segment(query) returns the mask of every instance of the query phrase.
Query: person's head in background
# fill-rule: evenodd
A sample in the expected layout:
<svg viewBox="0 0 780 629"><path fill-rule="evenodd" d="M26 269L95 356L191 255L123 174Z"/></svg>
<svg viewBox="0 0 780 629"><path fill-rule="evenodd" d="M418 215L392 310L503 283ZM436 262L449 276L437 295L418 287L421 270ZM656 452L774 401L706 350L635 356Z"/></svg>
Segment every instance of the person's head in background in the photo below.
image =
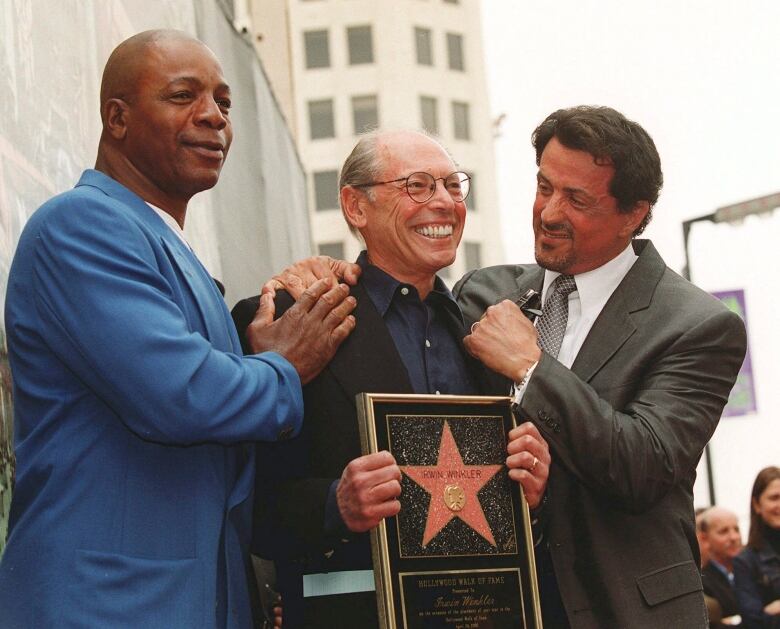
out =
<svg viewBox="0 0 780 629"><path fill-rule="evenodd" d="M709 550L704 536L701 529L703 515L710 507L700 507L695 510L695 527L697 540L700 552L700 567L704 567L709 561Z"/></svg>
<svg viewBox="0 0 780 629"><path fill-rule="evenodd" d="M780 535L780 467L770 465L759 472L754 482L751 494L751 517L748 544L751 548L758 550L762 548L767 540L767 535Z"/></svg>
<svg viewBox="0 0 780 629"><path fill-rule="evenodd" d="M707 549L708 560L716 562L731 572L733 560L742 549L742 539L736 514L722 507L714 506L702 512L697 528L699 535Z"/></svg>

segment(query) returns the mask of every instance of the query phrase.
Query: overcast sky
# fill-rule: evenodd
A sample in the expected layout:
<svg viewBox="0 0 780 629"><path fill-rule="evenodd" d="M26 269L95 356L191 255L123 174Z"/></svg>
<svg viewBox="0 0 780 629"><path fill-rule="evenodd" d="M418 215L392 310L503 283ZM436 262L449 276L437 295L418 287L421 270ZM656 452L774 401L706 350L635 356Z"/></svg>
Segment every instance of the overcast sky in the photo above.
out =
<svg viewBox="0 0 780 629"><path fill-rule="evenodd" d="M579 104L610 104L639 123L653 136L661 156L666 181L648 233L670 265L679 271L682 265L681 221L731 203L780 191L780 3L776 0L646 0L557 0L551 3L526 0L483 0L483 25L492 108L495 115L506 114L496 148L507 257L514 262L531 261L530 211L536 171L529 139L534 126L554 109Z"/></svg>

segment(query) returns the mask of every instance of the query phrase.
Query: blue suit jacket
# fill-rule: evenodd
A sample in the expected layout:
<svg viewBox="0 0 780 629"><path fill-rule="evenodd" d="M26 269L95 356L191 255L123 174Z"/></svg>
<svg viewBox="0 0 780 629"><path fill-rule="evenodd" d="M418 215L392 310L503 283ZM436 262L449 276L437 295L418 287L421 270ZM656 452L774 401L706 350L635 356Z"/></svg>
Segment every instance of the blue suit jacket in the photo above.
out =
<svg viewBox="0 0 780 629"><path fill-rule="evenodd" d="M275 353L244 357L226 306L209 274L190 251L143 200L112 179L96 171L86 171L75 189L46 202L31 218L23 231L10 273L6 304L6 327L14 384L16 477L7 547L0 566L0 622L3 627L251 627L246 577L246 552L250 523L255 454L241 442L277 439L299 431L302 411L300 380L290 363Z"/></svg>

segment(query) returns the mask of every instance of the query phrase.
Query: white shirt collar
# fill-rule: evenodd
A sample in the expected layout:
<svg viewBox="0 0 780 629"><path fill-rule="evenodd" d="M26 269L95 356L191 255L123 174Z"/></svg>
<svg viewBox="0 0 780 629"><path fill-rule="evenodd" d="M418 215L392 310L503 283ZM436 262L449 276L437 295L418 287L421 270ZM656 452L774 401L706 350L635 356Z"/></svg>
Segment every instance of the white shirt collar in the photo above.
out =
<svg viewBox="0 0 780 629"><path fill-rule="evenodd" d="M189 250L191 248L185 237L183 230L176 220L168 213L154 205L148 202L147 203L162 219L166 224L185 245Z"/></svg>
<svg viewBox="0 0 780 629"><path fill-rule="evenodd" d="M638 258L630 244L618 255L598 268L574 276L583 315L595 314L594 319L601 311L609 298ZM542 297L545 302L550 284L562 273L554 271L545 270Z"/></svg>

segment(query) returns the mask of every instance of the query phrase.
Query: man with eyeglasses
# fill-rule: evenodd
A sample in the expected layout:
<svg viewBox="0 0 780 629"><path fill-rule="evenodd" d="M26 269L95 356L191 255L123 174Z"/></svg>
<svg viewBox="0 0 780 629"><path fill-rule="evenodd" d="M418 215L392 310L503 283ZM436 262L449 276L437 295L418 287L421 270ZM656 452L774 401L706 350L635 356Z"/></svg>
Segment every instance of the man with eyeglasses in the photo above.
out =
<svg viewBox="0 0 780 629"><path fill-rule="evenodd" d="M356 329L323 372L304 388L304 421L301 436L278 447L263 446L258 459L266 464L258 471L254 552L274 559L284 607L284 627L351 627L365 629L377 626L376 600L368 531L398 512L401 472L389 452L361 456L355 397L359 392L479 394L477 364L465 354L461 340L467 332L458 306L436 272L453 263L464 225L470 177L459 171L441 144L418 132L376 132L362 137L343 165L340 181L340 201L345 220L367 245L359 257L360 279L350 293L356 298ZM511 478L521 483L531 508L539 504L545 485L550 460L546 445L535 427L528 423L510 433L508 464ZM258 306L256 299L241 301L232 312L241 337ZM281 312L293 302L288 294L279 292L275 303Z"/></svg>
<svg viewBox="0 0 780 629"><path fill-rule="evenodd" d="M536 193L531 212L537 264L495 266L469 273L452 289L472 333L463 340L470 354L504 377L507 389L515 382L517 411L539 428L553 455L546 496L538 513L544 538L535 550L544 625L556 629L706 627L693 514L693 485L701 453L714 431L746 351L745 323L725 306L669 269L650 241L636 238L648 224L663 181L660 158L651 137L641 126L610 107L579 106L552 112L532 134L538 168ZM544 304L537 328L532 325L513 301L530 288L542 293ZM273 280L288 285L290 275L299 274L301 287L312 281L303 262ZM338 276L351 269L340 261L313 274L320 277L335 267Z"/></svg>

